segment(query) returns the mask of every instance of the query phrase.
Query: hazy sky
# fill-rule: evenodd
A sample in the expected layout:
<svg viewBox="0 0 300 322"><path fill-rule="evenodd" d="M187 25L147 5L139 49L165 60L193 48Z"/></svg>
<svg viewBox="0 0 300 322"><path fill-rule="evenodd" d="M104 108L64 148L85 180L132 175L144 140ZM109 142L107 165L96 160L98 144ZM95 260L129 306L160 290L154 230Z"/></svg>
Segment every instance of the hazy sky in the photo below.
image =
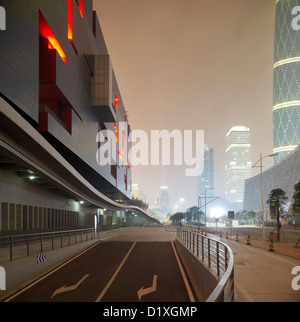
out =
<svg viewBox="0 0 300 322"><path fill-rule="evenodd" d="M260 152L264 155L272 153L273 141L272 105L273 101L273 58L275 11L276 0L106 0L94 0L94 6L97 12L125 106L129 116L129 122L132 129L142 129L148 132L155 129L204 130L205 142L214 149L215 161L215 195L223 197L225 193L225 135L233 125L242 125L249 127L251 132L252 161L257 162ZM146 194L148 203L152 204L156 199L161 184L169 185L171 207L177 202L179 198L184 198L190 207L195 200L196 178L184 176L185 165L168 167L154 166L139 166L133 168L133 183L139 183ZM264 163L265 169L272 165L274 161L265 159ZM253 174L257 174L258 170L254 169Z"/></svg>

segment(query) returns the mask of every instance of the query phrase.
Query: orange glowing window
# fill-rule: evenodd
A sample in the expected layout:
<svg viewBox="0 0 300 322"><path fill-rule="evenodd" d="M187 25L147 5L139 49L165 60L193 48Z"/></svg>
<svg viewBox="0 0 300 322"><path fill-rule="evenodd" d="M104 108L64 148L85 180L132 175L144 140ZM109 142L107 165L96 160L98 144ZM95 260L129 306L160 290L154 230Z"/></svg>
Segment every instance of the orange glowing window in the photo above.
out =
<svg viewBox="0 0 300 322"><path fill-rule="evenodd" d="M39 13L39 30L40 36L47 39L49 43L49 48L54 49L58 52L59 55L66 65L67 62L67 59L65 54L59 43L51 30L44 17L40 11Z"/></svg>
<svg viewBox="0 0 300 322"><path fill-rule="evenodd" d="M74 0L68 0L68 38L77 56L78 56L78 52L74 44L73 39L73 3L72 1Z"/></svg>
<svg viewBox="0 0 300 322"><path fill-rule="evenodd" d="M116 125L116 123L114 123L115 137L117 143L118 141L118 131Z"/></svg>
<svg viewBox="0 0 300 322"><path fill-rule="evenodd" d="M119 102L118 98L117 93L115 93L114 106L115 110L117 108L118 110L119 106Z"/></svg>

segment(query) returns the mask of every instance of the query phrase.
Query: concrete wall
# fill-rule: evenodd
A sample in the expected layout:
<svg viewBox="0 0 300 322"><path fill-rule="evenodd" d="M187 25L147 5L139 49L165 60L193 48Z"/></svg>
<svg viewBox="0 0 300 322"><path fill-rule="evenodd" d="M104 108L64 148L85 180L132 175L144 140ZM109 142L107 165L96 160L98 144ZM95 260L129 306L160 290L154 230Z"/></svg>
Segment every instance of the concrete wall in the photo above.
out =
<svg viewBox="0 0 300 322"><path fill-rule="evenodd" d="M216 277L209 271L207 267L202 264L188 249L177 240L175 240L175 244L188 275L190 280L199 300L204 301L209 297L217 285L218 281Z"/></svg>

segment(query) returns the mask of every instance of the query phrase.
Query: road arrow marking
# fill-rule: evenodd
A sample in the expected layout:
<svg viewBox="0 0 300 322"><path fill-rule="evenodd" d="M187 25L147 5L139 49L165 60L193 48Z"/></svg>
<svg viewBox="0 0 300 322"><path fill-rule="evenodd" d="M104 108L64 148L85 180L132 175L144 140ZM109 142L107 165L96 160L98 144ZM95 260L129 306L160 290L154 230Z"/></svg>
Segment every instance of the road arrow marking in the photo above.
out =
<svg viewBox="0 0 300 322"><path fill-rule="evenodd" d="M149 294L156 291L157 285L157 275L154 275L153 279L153 283L151 287L147 288L142 287L137 293L138 295L139 301L141 301L141 297L147 294Z"/></svg>
<svg viewBox="0 0 300 322"><path fill-rule="evenodd" d="M72 286L66 286L66 285L54 291L53 296L52 294L51 299L57 295L58 294L71 291L76 290L84 281L89 275L90 274L86 274L83 278L78 281L77 284L76 284Z"/></svg>

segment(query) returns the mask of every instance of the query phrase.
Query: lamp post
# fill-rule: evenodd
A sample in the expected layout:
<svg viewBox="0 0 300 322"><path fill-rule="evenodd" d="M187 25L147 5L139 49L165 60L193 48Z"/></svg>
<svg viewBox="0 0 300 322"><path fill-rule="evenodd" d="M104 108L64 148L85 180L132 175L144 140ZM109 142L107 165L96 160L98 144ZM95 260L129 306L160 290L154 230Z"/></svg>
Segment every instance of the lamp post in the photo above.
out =
<svg viewBox="0 0 300 322"><path fill-rule="evenodd" d="M204 190L205 196L205 214L204 212L205 218L205 228L206 226L206 194L207 190L214 190L214 188L206 187L205 188L205 192Z"/></svg>
<svg viewBox="0 0 300 322"><path fill-rule="evenodd" d="M261 193L262 211L262 221L263 235L263 239L265 239L265 233L264 216L264 206L263 189L263 178L262 169L263 165L262 164L262 160L267 157L273 157L279 154L277 153L272 153L274 154L267 155L263 157L262 158L262 154L260 154L260 158L252 167L252 168L257 167L261 168L260 169L261 185ZM257 164L259 161L260 165L258 167Z"/></svg>

